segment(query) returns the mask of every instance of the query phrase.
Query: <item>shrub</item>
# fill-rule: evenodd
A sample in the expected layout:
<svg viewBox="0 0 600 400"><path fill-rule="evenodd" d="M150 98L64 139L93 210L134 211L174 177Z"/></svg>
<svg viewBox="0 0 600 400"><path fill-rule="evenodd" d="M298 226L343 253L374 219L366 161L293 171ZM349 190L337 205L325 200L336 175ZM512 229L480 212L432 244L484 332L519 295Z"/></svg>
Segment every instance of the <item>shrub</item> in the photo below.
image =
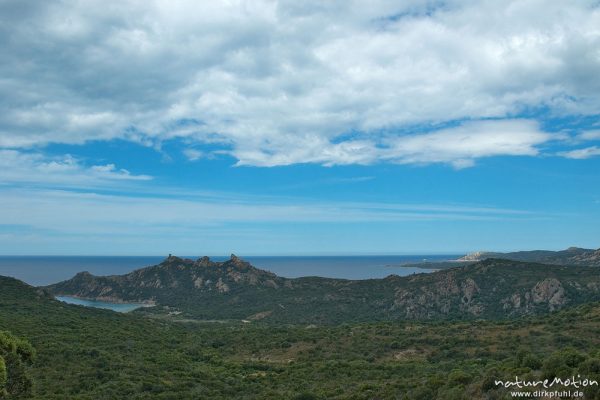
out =
<svg viewBox="0 0 600 400"><path fill-rule="evenodd" d="M450 384L455 385L465 385L471 382L472 378L469 374L463 371L464 370L454 369L456 370L452 370L448 376L448 380Z"/></svg>
<svg viewBox="0 0 600 400"><path fill-rule="evenodd" d="M26 396L31 393L32 382L28 374L27 365L32 363L35 353L34 349L29 343L22 339L12 336L9 332L0 331L0 396L10 395L15 397L22 396Z"/></svg>

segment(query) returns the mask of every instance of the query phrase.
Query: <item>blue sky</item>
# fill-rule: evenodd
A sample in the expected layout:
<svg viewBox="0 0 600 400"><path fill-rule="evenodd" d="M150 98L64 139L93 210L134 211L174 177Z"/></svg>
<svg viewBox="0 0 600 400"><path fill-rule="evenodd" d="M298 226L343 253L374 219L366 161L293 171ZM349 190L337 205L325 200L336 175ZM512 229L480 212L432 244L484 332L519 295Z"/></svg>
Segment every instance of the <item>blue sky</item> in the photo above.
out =
<svg viewBox="0 0 600 400"><path fill-rule="evenodd" d="M390 254L457 253L479 250L559 249L574 246L600 248L600 48L600 10L595 2L564 3L527 0L516 2L376 2L368 5L350 2L189 2L119 2L108 7L102 2L70 5L20 1L0 4L0 75L0 254L260 254Z"/></svg>

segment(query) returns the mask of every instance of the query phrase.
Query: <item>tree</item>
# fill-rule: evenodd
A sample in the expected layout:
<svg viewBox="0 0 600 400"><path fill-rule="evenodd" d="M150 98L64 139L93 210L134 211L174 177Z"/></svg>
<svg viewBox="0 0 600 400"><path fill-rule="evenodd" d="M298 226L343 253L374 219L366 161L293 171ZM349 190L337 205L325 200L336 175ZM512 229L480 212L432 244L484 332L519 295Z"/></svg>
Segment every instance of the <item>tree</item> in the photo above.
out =
<svg viewBox="0 0 600 400"><path fill-rule="evenodd" d="M7 381L7 376L6 365L4 360L2 356L0 356L0 396L3 396L5 393L5 388Z"/></svg>
<svg viewBox="0 0 600 400"><path fill-rule="evenodd" d="M31 345L26 341L16 337L5 331L0 331L0 399L6 399L30 395L32 387L32 381L28 374L28 366L32 363L35 356L35 351Z"/></svg>

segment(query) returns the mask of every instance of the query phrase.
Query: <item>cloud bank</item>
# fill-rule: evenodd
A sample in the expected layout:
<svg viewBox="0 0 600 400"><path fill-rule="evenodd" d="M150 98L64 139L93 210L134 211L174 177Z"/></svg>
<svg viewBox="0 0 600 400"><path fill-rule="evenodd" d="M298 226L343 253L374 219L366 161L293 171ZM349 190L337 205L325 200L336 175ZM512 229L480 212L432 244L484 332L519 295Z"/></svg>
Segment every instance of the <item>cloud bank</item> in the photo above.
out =
<svg viewBox="0 0 600 400"><path fill-rule="evenodd" d="M382 223L416 221L471 221L534 220L548 216L527 211L488 207L473 207L453 205L442 205L347 202L309 202L296 199L285 202L277 199L273 202L264 199L240 198L233 200L227 197L213 198L178 199L153 196L137 196L113 195L65 190L27 189L0 189L0 225L28 227L31 231L75 235L105 234L110 235L139 235L176 233L180 235L211 228L213 233L219 232L222 227L234 224L245 224L249 226L267 223L275 224L330 223Z"/></svg>
<svg viewBox="0 0 600 400"><path fill-rule="evenodd" d="M26 153L13 150L0 150L0 182L5 184L16 183L25 183L43 185L59 185L85 187L93 187L107 185L113 185L121 181L147 181L153 178L147 175L133 175L127 170L117 168L114 164L110 164L86 166L81 160L69 155L50 158L38 153Z"/></svg>
<svg viewBox="0 0 600 400"><path fill-rule="evenodd" d="M309 163L328 165L391 162L407 164L447 163L459 169L473 165L478 158L502 155L536 155L554 137L541 129L536 117L518 118L540 108L555 116L596 115L600 107L600 11L596 1L426 1L384 2L210 1L43 2L22 0L0 3L0 148L25 149L52 143L80 144L94 140L124 139L149 145L180 137L193 145L209 145L236 158L238 165L269 166ZM598 153L593 147L564 156L578 159ZM188 150L185 155L192 160L204 156L197 150Z"/></svg>

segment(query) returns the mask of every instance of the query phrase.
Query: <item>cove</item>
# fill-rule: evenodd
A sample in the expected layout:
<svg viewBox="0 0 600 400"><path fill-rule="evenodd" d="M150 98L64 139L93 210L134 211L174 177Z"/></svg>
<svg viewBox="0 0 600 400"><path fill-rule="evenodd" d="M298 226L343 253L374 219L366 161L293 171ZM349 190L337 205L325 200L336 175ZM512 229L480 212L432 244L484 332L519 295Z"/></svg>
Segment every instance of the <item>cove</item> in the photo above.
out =
<svg viewBox="0 0 600 400"><path fill-rule="evenodd" d="M143 307L148 307L148 304L140 303L115 303L102 301L90 300L83 299L67 296L56 296L57 300L70 304L80 305L85 306L112 310L118 312L123 312L121 313L129 312L135 309Z"/></svg>

